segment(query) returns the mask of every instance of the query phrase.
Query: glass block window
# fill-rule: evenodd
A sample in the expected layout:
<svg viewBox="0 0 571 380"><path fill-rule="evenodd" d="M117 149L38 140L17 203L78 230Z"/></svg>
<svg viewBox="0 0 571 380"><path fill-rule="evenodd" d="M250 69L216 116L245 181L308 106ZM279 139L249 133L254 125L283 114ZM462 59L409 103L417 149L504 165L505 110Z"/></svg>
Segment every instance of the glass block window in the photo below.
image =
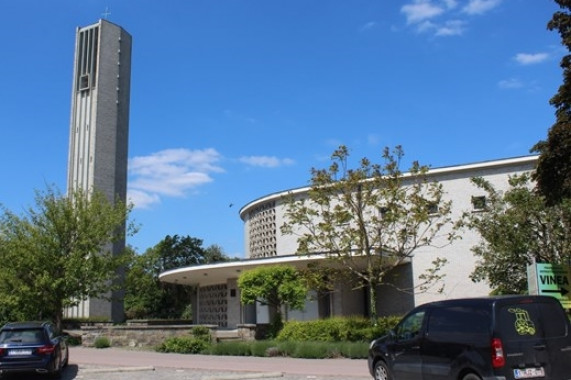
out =
<svg viewBox="0 0 571 380"><path fill-rule="evenodd" d="M250 258L256 258L276 256L277 254L277 245L276 241L277 235L275 201L271 201L260 205L249 212L249 248Z"/></svg>

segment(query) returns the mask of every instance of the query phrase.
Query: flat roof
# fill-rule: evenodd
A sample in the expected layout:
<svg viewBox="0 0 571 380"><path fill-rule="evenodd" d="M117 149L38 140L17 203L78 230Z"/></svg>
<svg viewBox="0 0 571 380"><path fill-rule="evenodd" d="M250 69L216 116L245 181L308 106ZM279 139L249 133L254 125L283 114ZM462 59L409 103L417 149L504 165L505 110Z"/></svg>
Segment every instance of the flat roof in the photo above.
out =
<svg viewBox="0 0 571 380"><path fill-rule="evenodd" d="M222 262L179 268L163 272L159 276L159 281L184 285L193 285L206 286L226 283L228 279L237 278L241 272L255 268L259 266L269 265L286 264L294 266L297 268L306 268L309 263L320 261L325 259L326 255L313 255L309 256L305 255L286 255L282 256L277 256L261 258L238 260L240 261Z"/></svg>

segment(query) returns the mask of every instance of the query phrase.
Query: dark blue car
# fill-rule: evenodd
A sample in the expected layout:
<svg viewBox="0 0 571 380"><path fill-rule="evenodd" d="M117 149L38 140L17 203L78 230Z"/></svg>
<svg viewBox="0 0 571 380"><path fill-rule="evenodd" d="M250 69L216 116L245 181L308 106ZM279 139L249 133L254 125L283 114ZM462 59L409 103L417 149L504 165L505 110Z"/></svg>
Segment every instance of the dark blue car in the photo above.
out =
<svg viewBox="0 0 571 380"><path fill-rule="evenodd" d="M67 343L62 334L57 331L56 327L52 323L46 322L19 322L5 324L0 330L0 374L30 372L50 375L56 378L60 376L63 369L67 364L69 359Z"/></svg>

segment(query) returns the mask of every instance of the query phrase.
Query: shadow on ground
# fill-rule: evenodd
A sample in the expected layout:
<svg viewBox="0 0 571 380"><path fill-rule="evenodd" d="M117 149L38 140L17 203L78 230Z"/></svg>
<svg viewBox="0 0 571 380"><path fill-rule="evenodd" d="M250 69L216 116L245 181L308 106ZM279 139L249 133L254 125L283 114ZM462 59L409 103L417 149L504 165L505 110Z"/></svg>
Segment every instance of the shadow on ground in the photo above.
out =
<svg viewBox="0 0 571 380"><path fill-rule="evenodd" d="M24 373L22 374L18 374L2 375L0 378L10 380L39 380L52 379L54 378L47 375L37 374ZM77 378L79 370L77 365L69 364L64 370L61 377L58 379L63 380L72 380Z"/></svg>

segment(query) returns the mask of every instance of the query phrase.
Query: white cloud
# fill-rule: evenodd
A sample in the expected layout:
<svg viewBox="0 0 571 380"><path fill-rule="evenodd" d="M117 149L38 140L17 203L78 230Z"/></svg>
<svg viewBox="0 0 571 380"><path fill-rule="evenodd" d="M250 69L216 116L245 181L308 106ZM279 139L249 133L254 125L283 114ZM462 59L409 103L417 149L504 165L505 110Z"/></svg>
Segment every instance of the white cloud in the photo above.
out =
<svg viewBox="0 0 571 380"><path fill-rule="evenodd" d="M458 3L457 2L456 0L443 0L444 3L448 9L452 9L456 8Z"/></svg>
<svg viewBox="0 0 571 380"><path fill-rule="evenodd" d="M129 160L129 197L136 207L144 208L159 202L161 196L183 197L192 189L213 181L210 172L225 172L218 164L222 156L214 149L195 150L181 149L168 149L145 156L138 156Z"/></svg>
<svg viewBox="0 0 571 380"><path fill-rule="evenodd" d="M144 209L149 207L154 204L160 203L160 197L156 194L151 194L146 192L133 189L129 189L127 197L128 203L132 203L134 205L138 208L142 208Z"/></svg>
<svg viewBox="0 0 571 380"><path fill-rule="evenodd" d="M455 36L462 35L465 29L466 23L460 20L452 20L445 22L445 24L437 27L435 34L437 36Z"/></svg>
<svg viewBox="0 0 571 380"><path fill-rule="evenodd" d="M500 4L502 0L470 0L467 5L463 8L463 12L472 15L479 15L487 12L496 7Z"/></svg>
<svg viewBox="0 0 571 380"><path fill-rule="evenodd" d="M414 0L401 7L401 13L405 14L407 25L413 25L418 33L431 33L436 37L457 36L463 35L467 25L467 21L458 19L458 11L454 10L459 6L459 0ZM459 12L471 16L483 14L495 8L501 4L502 0L468 0Z"/></svg>
<svg viewBox="0 0 571 380"><path fill-rule="evenodd" d="M372 21L363 25L359 30L362 32L375 28L377 25L377 23Z"/></svg>
<svg viewBox="0 0 571 380"><path fill-rule="evenodd" d="M437 29L438 27L438 25L430 21L426 20L426 21L419 23L416 28L417 32L421 33L430 32L431 32Z"/></svg>
<svg viewBox="0 0 571 380"><path fill-rule="evenodd" d="M515 60L519 63L523 65L528 65L540 63L548 59L549 55L546 53L526 54L528 53L520 53L516 55Z"/></svg>
<svg viewBox="0 0 571 380"><path fill-rule="evenodd" d="M444 9L428 0L415 0L413 3L405 5L401 8L401 12L405 14L407 19L407 24L416 24L435 17L443 13Z"/></svg>
<svg viewBox="0 0 571 380"><path fill-rule="evenodd" d="M511 79L502 80L498 83L498 87L502 89L516 89L523 88L524 84L519 80L514 78L509 78Z"/></svg>
<svg viewBox="0 0 571 380"><path fill-rule="evenodd" d="M272 168L288 165L294 164L294 160L287 158L281 159L274 156L244 156L238 159L241 162L253 166Z"/></svg>

